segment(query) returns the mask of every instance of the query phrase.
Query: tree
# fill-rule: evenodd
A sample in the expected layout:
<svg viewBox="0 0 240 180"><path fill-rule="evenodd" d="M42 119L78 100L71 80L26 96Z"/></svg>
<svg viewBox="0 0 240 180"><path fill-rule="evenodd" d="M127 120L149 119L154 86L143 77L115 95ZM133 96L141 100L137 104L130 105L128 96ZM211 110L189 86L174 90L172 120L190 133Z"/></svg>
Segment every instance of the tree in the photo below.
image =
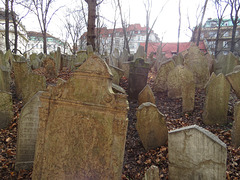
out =
<svg viewBox="0 0 240 180"><path fill-rule="evenodd" d="M9 35L9 0L5 0L5 42L6 50L7 52L10 48Z"/></svg>
<svg viewBox="0 0 240 180"><path fill-rule="evenodd" d="M240 0L228 0L227 2L229 5L231 9L230 15L233 26L232 31L232 37L230 51L233 52L234 52L235 48L235 42L236 44L235 39L237 26L239 22L239 16L240 4Z"/></svg>
<svg viewBox="0 0 240 180"><path fill-rule="evenodd" d="M103 1L104 0L102 0L98 2L96 1L98 0L85 0L85 1L88 5L88 14L87 31L87 45L92 45L94 52L95 50L95 39L96 37L95 32L95 28L96 12L96 6L100 5Z"/></svg>
<svg viewBox="0 0 240 180"><path fill-rule="evenodd" d="M61 7L62 9L62 6L57 8L53 13L50 13L49 11L52 5L54 4L55 0L31 0L33 4L33 7L32 11L37 18L39 23L40 27L43 37L43 51L46 55L47 53L47 32L48 26L52 19L52 18Z"/></svg>

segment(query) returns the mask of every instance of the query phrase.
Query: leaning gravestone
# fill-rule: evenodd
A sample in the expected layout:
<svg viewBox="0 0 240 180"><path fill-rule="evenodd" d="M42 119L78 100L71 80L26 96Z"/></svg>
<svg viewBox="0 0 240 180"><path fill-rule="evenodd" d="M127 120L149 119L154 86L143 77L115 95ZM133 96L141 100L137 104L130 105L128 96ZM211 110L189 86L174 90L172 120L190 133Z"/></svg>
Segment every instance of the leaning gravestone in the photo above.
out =
<svg viewBox="0 0 240 180"><path fill-rule="evenodd" d="M13 65L14 72L15 78L16 94L18 98L23 100L24 103L27 103L31 98L31 97L39 91L45 90L46 88L46 80L44 76L42 76L32 73L28 67L27 62L14 62Z"/></svg>
<svg viewBox="0 0 240 180"><path fill-rule="evenodd" d="M234 120L232 134L232 141L235 147L238 148L240 145L240 102L239 102L235 104L234 111Z"/></svg>
<svg viewBox="0 0 240 180"><path fill-rule="evenodd" d="M156 92L166 92L167 90L167 80L169 72L173 70L175 66L174 62L171 60L169 61L167 61L161 64L158 70L156 78L154 82L154 87L153 87Z"/></svg>
<svg viewBox="0 0 240 180"><path fill-rule="evenodd" d="M152 90L150 86L148 85L147 84L139 94L138 97L138 104L141 105L141 104L146 102L150 102L154 104L155 104L155 98Z"/></svg>
<svg viewBox="0 0 240 180"><path fill-rule="evenodd" d="M230 93L230 85L225 77L221 72L217 77L213 72L209 81L206 86L206 97L204 106L203 119L204 124L209 125L217 124L222 125L226 124L227 122L227 117L228 105Z"/></svg>
<svg viewBox="0 0 240 180"><path fill-rule="evenodd" d="M160 146L165 144L167 140L168 132L166 124L164 115L161 113L159 111L155 105L149 102L146 102L139 106L137 110L137 120L136 127L137 131L145 149L147 150L154 149Z"/></svg>
<svg viewBox="0 0 240 180"><path fill-rule="evenodd" d="M207 180L226 180L226 172L227 150L226 145L216 136L210 132L196 125L192 125L194 126L190 126L175 130L169 132L168 139L169 170L169 179L174 180L184 179L185 180L200 180L198 179Z"/></svg>
<svg viewBox="0 0 240 180"><path fill-rule="evenodd" d="M235 71L226 75L227 80L230 82L231 86L233 89L237 97L240 98L240 69L239 71Z"/></svg>
<svg viewBox="0 0 240 180"><path fill-rule="evenodd" d="M17 146L16 161L15 165L15 169L18 171L22 169L28 169L32 168L34 159L35 147L36 142L37 138L37 134L39 121L39 107L41 107L41 103L39 99L39 98L42 93L40 90L39 92L34 95L26 105L22 108L20 118L18 122L18 127Z"/></svg>
<svg viewBox="0 0 240 180"><path fill-rule="evenodd" d="M128 92L130 98L137 99L138 97L138 95L145 86L146 86L147 82L149 67L149 63L146 63L145 64L144 59L140 58L130 63L129 79Z"/></svg>
<svg viewBox="0 0 240 180"><path fill-rule="evenodd" d="M159 173L159 168L157 166L153 165L146 171L146 172L144 176L145 177L141 179L143 180L160 180Z"/></svg>
<svg viewBox="0 0 240 180"><path fill-rule="evenodd" d="M195 81L196 87L201 88L203 88L208 81L210 76L210 74L207 60L203 54L197 46L192 44L190 48L189 47L188 52L184 57L184 66L188 68L193 74L195 78Z"/></svg>
<svg viewBox="0 0 240 180"><path fill-rule="evenodd" d="M6 128L10 123L12 119L14 114L13 111L12 97L11 93L6 92L2 91L0 91L0 129Z"/></svg>
<svg viewBox="0 0 240 180"><path fill-rule="evenodd" d="M93 55L75 71L73 75L68 81L50 89L49 91L43 93L40 99L42 104L39 110L39 128L35 154L33 173L33 179L99 179L103 180L108 179L120 179L122 172L122 166L123 162L127 127L127 111L128 107L126 94L117 94L113 93L111 85L112 76L107 64L97 56Z"/></svg>

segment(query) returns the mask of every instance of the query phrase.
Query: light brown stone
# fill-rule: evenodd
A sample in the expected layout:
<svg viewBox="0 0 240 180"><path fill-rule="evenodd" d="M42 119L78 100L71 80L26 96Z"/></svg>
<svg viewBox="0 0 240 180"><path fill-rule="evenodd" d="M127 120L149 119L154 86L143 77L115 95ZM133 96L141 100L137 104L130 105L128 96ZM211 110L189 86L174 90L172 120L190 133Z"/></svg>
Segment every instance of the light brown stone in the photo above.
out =
<svg viewBox="0 0 240 180"><path fill-rule="evenodd" d="M7 92L0 91L0 129L5 128L9 125L12 119L14 114L13 111L12 97L11 93Z"/></svg>
<svg viewBox="0 0 240 180"><path fill-rule="evenodd" d="M149 102L148 102L141 104L137 110L137 120L136 127L137 131L145 149L147 150L154 149L160 146L165 144L167 140L167 134L168 132L166 124L164 115L161 113L159 111L155 105Z"/></svg>
<svg viewBox="0 0 240 180"><path fill-rule="evenodd" d="M238 148L240 145L240 102L238 102L235 104L234 111L234 118L232 134L232 141L235 147Z"/></svg>
<svg viewBox="0 0 240 180"><path fill-rule="evenodd" d="M238 98L240 98L240 71L234 71L234 72L227 74L226 77L229 82L231 85L231 86L235 93Z"/></svg>
<svg viewBox="0 0 240 180"><path fill-rule="evenodd" d="M55 78L57 75L57 71L56 64L53 58L49 56L45 57L47 58L44 58L42 65L45 70L45 76L48 78Z"/></svg>
<svg viewBox="0 0 240 180"><path fill-rule="evenodd" d="M75 71L73 75L68 81L50 89L42 94L41 98L42 106L39 110L40 115L38 137L36 147L33 174L32 176L33 180L38 179L98 179L102 180L111 179L119 179L121 178L127 128L127 111L128 107L126 94L117 94L113 93L111 85L112 76L109 68L103 60L93 54Z"/></svg>
<svg viewBox="0 0 240 180"><path fill-rule="evenodd" d="M152 90L150 86L148 85L147 84L139 94L138 97L138 104L141 105L141 104L146 102L150 102L154 104L155 104L155 98Z"/></svg>
<svg viewBox="0 0 240 180"><path fill-rule="evenodd" d="M145 177L141 179L143 180L160 180L159 173L159 168L157 166L153 165L146 171L146 172L144 176Z"/></svg>

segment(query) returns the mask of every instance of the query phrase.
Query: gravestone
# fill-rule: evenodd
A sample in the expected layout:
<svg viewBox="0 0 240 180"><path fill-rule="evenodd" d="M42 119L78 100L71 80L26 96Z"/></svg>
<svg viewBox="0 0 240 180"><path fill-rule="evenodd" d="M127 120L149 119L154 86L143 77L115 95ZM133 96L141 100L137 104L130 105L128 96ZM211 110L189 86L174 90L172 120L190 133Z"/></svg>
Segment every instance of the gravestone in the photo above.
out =
<svg viewBox="0 0 240 180"><path fill-rule="evenodd" d="M169 72L173 70L175 66L174 62L170 60L171 61L167 61L161 64L158 70L156 78L154 82L154 83L153 87L156 92L166 92L167 90L168 85L167 84L167 80Z"/></svg>
<svg viewBox="0 0 240 180"><path fill-rule="evenodd" d="M168 132L166 124L164 115L161 113L159 111L155 105L149 102L147 102L142 104L138 107L136 115L137 115L137 119L136 128L138 132L140 138L142 142L144 147L147 151L151 149L154 149L160 146L165 145L168 136Z"/></svg>
<svg viewBox="0 0 240 180"><path fill-rule="evenodd" d="M240 70L238 71L233 71L233 72L226 75L227 80L228 80L231 85L231 86L235 93L238 98L240 98Z"/></svg>
<svg viewBox="0 0 240 180"><path fill-rule="evenodd" d="M146 172L144 176L145 177L141 179L143 180L160 180L159 173L159 168L157 166L153 165L146 171Z"/></svg>
<svg viewBox="0 0 240 180"><path fill-rule="evenodd" d="M46 56L43 60L42 65L45 71L45 77L49 78L53 78L57 77L57 71L56 64L54 60L51 56Z"/></svg>
<svg viewBox="0 0 240 180"><path fill-rule="evenodd" d="M122 69L124 72L124 77L129 78L130 64L132 62L123 62L122 65Z"/></svg>
<svg viewBox="0 0 240 180"><path fill-rule="evenodd" d="M46 80L44 76L42 76L32 73L29 68L27 64L27 62L14 62L13 65L14 72L15 78L16 94L19 99L22 99L24 104L28 102L34 94L35 94L39 91L45 90L46 88Z"/></svg>
<svg viewBox="0 0 240 180"><path fill-rule="evenodd" d="M147 84L139 94L138 97L138 104L141 105L141 104L146 102L150 102L154 104L155 104L155 98L152 90L150 86L148 85Z"/></svg>
<svg viewBox="0 0 240 180"><path fill-rule="evenodd" d="M209 71L211 75L214 70L213 67L214 63L214 59L213 55L207 54L205 56L206 60L207 59Z"/></svg>
<svg viewBox="0 0 240 180"><path fill-rule="evenodd" d="M3 65L9 70L13 69L12 68L11 66L14 60L14 58L10 49L5 53L4 57L4 61L3 59L4 63Z"/></svg>
<svg viewBox="0 0 240 180"><path fill-rule="evenodd" d="M201 88L203 88L208 81L210 76L210 74L207 60L203 54L200 50L196 45L192 44L188 50L188 52L184 57L184 66L189 69L193 73L195 80L196 87Z"/></svg>
<svg viewBox="0 0 240 180"><path fill-rule="evenodd" d="M123 78L124 72L124 71L116 67L110 66L109 67L112 73L113 77L112 82L115 84L119 85L119 83L122 76Z"/></svg>
<svg viewBox="0 0 240 180"><path fill-rule="evenodd" d="M149 67L149 63L145 63L144 61L145 60L140 58L130 63L130 66L128 86L128 94L130 98L137 99L138 97L138 95L145 86L146 86L147 82Z"/></svg>
<svg viewBox="0 0 240 180"><path fill-rule="evenodd" d="M129 55L128 56L128 51L124 48L122 53L121 54L120 58L119 59L118 67L121 69L123 68L122 65L123 63L128 61Z"/></svg>
<svg viewBox="0 0 240 180"><path fill-rule="evenodd" d="M3 66L0 65L0 90L3 91L10 92L10 83L11 81L10 74L9 70L8 70Z"/></svg>
<svg viewBox="0 0 240 180"><path fill-rule="evenodd" d="M2 91L0 91L0 129L6 128L10 123L13 118L14 115L13 110L12 97L11 93Z"/></svg>
<svg viewBox="0 0 240 180"><path fill-rule="evenodd" d="M232 140L233 144L237 149L240 145L240 102L238 102L235 104L234 111L234 119L232 131Z"/></svg>
<svg viewBox="0 0 240 180"><path fill-rule="evenodd" d="M139 46L136 53L134 55L134 59L136 59L140 58L144 59L145 63L146 61L146 54L144 50L144 47L143 46Z"/></svg>
<svg viewBox="0 0 240 180"><path fill-rule="evenodd" d="M84 63L82 62L85 62L88 56L87 57L87 52L85 51L79 51L78 50L76 59L74 63L75 66L79 66L80 65Z"/></svg>
<svg viewBox="0 0 240 180"><path fill-rule="evenodd" d="M227 122L227 117L228 105L230 93L230 85L223 74L221 72L217 77L213 72L209 81L206 86L206 97L204 106L203 119L204 124L209 125L217 124L222 125L226 124Z"/></svg>
<svg viewBox="0 0 240 180"><path fill-rule="evenodd" d="M75 71L73 75L68 81L50 89L42 94L40 98L42 104L39 110L39 128L35 154L33 173L32 178L35 179L69 179L120 179L122 172L122 167L124 155L125 144L127 129L127 111L128 107L126 94L113 93L111 82L112 77L110 69L104 61L95 55L92 55Z"/></svg>
<svg viewBox="0 0 240 180"><path fill-rule="evenodd" d="M30 64L32 69L38 69L40 67L41 63L41 61L36 53L33 53L29 56L30 60Z"/></svg>
<svg viewBox="0 0 240 180"><path fill-rule="evenodd" d="M239 63L239 61L237 57L232 54L234 53L230 52L229 51L228 55L225 56L226 60L225 58L225 61L222 62L222 73L225 75L229 73L233 72L234 67L238 65Z"/></svg>
<svg viewBox="0 0 240 180"><path fill-rule="evenodd" d="M40 90L39 92L34 95L24 106L21 111L20 120L19 118L18 125L17 146L16 161L15 166L15 170L18 171L22 169L29 169L33 167L34 156L35 150L35 146L37 138L37 134L39 121L39 107L41 107L41 103L39 98L42 93Z"/></svg>
<svg viewBox="0 0 240 180"><path fill-rule="evenodd" d="M198 179L207 180L213 180L211 179L220 180L226 180L226 172L227 150L226 145L216 136L210 132L196 125L192 126L184 127L176 130L170 131L168 135L168 145L169 167L169 179L174 180L184 179L185 180L200 180Z"/></svg>
<svg viewBox="0 0 240 180"><path fill-rule="evenodd" d="M184 59L182 54L180 53L176 55L172 55L174 56L172 58L176 66L179 65L183 65L184 63Z"/></svg>

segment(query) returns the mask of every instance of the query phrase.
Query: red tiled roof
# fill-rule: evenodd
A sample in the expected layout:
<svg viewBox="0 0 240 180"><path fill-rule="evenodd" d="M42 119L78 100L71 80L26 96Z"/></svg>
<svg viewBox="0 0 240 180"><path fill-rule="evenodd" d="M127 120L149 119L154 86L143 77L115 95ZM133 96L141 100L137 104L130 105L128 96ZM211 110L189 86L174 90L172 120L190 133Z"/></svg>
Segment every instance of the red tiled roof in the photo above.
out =
<svg viewBox="0 0 240 180"><path fill-rule="evenodd" d="M177 43L164 43L163 41L162 46L162 52L164 52L166 58L170 58L175 54L177 53ZM148 50L147 55L150 55L151 52L157 52L157 50L161 43L157 43L149 42L148 45ZM179 52L182 52L186 50L190 47L191 43L192 42L180 42L179 45ZM200 50L206 52L206 48L204 42L202 41L200 41L199 46ZM145 43L141 43L140 45L145 47Z"/></svg>

